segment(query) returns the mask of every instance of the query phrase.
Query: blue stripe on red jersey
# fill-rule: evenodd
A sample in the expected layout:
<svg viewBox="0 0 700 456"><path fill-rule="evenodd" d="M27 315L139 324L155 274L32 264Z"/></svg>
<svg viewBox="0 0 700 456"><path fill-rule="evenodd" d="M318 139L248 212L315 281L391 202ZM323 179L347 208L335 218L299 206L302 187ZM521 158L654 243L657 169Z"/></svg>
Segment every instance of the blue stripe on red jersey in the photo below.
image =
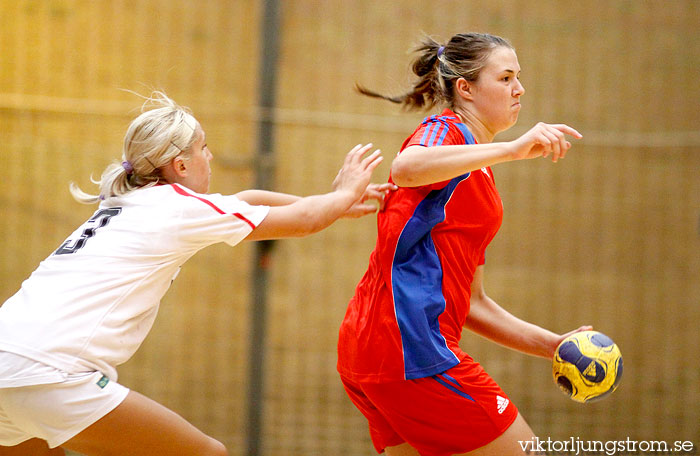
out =
<svg viewBox="0 0 700 456"><path fill-rule="evenodd" d="M465 141L465 144L476 144L476 141L470 131L469 131L464 123L459 122L454 124L458 127L464 137Z"/></svg>
<svg viewBox="0 0 700 456"><path fill-rule="evenodd" d="M426 118L422 123L424 125L430 124L425 130L420 141L420 145L429 147L442 144L449 130L449 125L448 120L459 122L453 124L464 127L463 135L466 130L469 136L471 136L464 124L460 123L458 118L454 116L444 116L434 115Z"/></svg>
<svg viewBox="0 0 700 456"><path fill-rule="evenodd" d="M420 141L421 146L422 145L427 145L427 140L432 129L438 126L439 125L434 124L429 126L429 127L425 129ZM425 119L422 123L424 125L428 123L434 122L434 121L437 117L437 115L433 115Z"/></svg>
<svg viewBox="0 0 700 456"><path fill-rule="evenodd" d="M422 378L443 372L459 363L459 359L447 346L446 340L440 331L438 318L445 311L446 303L442 288L442 267L430 231L438 224L445 220L445 207L459 183L470 177L470 172L452 179L443 189L431 191L417 206L409 220L405 224L398 241L392 265L392 288L394 300L394 308L402 340L405 375L406 379ZM427 146L441 145L449 129L448 119L460 129L466 144L475 144L474 138L464 124L460 123L456 117L432 116L424 120L424 124L431 124L426 128L420 143Z"/></svg>

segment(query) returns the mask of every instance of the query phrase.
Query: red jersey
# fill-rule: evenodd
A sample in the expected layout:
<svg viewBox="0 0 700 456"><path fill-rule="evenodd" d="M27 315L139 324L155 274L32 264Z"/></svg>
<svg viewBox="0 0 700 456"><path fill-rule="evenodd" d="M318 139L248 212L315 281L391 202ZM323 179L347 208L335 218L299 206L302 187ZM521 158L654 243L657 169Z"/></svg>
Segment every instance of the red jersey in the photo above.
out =
<svg viewBox="0 0 700 456"><path fill-rule="evenodd" d="M370 257L368 270L358 285L341 326L338 348L338 369L341 375L357 382L385 382L426 377L446 371L459 363L466 355L459 346L463 326L469 310L471 285L476 268L484 262L484 251L499 229L502 219L502 205L490 168L482 168L439 183L417 187L402 187L387 196L385 208L378 216L378 236L376 246ZM447 109L441 114L428 117L404 142L400 150L412 145L430 146L476 144L473 135L451 110Z"/></svg>

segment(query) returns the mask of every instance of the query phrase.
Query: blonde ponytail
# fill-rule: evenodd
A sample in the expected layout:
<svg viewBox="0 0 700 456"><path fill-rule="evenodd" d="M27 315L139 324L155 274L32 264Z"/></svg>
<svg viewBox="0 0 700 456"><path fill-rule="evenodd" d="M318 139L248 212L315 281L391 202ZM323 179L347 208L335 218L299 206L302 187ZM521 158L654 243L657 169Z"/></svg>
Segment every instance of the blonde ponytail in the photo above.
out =
<svg viewBox="0 0 700 456"><path fill-rule="evenodd" d="M76 201L86 204L92 204L110 197L123 195L135 189L153 186L162 180L160 168L170 163L177 155L189 153L190 148L195 139L195 130L198 124L188 108L180 106L161 91L154 91L150 97L142 97L146 100L142 106L142 114L132 121L124 137L121 162L108 165L103 172L100 179L96 181L91 179L100 189L99 195L94 195L84 192L74 183L70 182L70 192Z"/></svg>

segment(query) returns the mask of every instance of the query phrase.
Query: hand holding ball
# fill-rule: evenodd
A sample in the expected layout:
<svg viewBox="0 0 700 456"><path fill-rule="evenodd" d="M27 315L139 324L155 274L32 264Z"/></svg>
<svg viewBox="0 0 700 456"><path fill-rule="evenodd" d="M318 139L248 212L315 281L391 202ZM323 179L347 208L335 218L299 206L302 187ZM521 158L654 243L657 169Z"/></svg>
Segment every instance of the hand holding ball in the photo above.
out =
<svg viewBox="0 0 700 456"><path fill-rule="evenodd" d="M553 360L553 374L554 380L561 390L572 399L579 402L589 402L598 400L613 392L618 386L622 376L623 368L622 356L618 347L608 336L596 331L583 331L574 334L563 340L557 348Z"/></svg>

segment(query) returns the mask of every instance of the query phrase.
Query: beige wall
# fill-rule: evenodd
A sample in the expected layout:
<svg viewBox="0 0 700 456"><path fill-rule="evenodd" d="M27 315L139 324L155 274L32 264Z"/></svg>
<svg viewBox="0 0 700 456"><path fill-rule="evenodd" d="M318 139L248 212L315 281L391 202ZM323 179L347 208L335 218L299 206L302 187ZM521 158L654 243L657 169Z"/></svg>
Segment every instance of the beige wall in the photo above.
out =
<svg viewBox="0 0 700 456"><path fill-rule="evenodd" d="M539 120L570 123L585 135L557 165L541 160L501 165L494 169L506 210L503 227L487 253L486 292L517 315L562 333L587 322L616 339L625 357L625 374L620 390L603 402L582 406L565 399L551 382L549 362L513 353L465 333L462 346L492 373L542 438L691 440L700 446L700 332L700 112L698 5L694 0L654 1L536 1L356 2L292 0L283 2L276 139L277 190L303 194L327 191L347 149L370 140L390 158L422 117L352 93L355 80L387 92L399 92L410 83L408 52L423 31L443 40L460 31L486 31L508 37L518 51L526 93L519 123L500 139L512 138ZM72 202L66 187L71 179L90 189L89 178L119 157L122 135L141 102L119 87L147 93L149 87L163 88L180 103L190 106L203 124L216 159L212 191L230 193L253 185L249 165L256 142L256 101L261 3L253 1L0 1L0 165L0 301L14 293L21 282L93 209ZM372 454L364 420L345 397L335 371L335 335L354 287L363 272L376 235L373 218L341 222L312 238L278 242L273 261L270 294L264 448L269 455ZM121 382L168 405L231 447L232 453L243 455L251 246L212 247L192 258L162 303L158 322L139 353L121 369ZM387 177L389 159L378 171L377 181Z"/></svg>

